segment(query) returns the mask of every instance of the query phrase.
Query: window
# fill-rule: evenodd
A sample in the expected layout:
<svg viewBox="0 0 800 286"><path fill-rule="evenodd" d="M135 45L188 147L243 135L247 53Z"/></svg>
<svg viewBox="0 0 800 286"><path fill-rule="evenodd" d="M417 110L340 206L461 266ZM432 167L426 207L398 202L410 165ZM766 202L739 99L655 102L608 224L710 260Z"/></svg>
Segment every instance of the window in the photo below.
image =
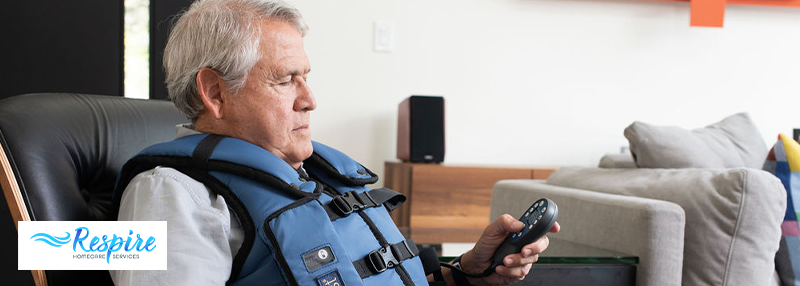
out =
<svg viewBox="0 0 800 286"><path fill-rule="evenodd" d="M124 0L125 9L124 20L124 93L125 97L138 98L149 98L149 0Z"/></svg>

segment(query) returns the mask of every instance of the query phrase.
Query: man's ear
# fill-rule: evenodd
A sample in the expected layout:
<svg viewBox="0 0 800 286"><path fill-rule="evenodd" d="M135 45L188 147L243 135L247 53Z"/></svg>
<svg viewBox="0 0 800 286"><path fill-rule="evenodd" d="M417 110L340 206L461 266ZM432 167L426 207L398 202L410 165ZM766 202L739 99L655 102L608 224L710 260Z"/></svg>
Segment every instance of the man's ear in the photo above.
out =
<svg viewBox="0 0 800 286"><path fill-rule="evenodd" d="M214 118L219 119L222 117L222 106L224 102L222 92L224 82L222 80L220 75L215 70L208 68L201 68L197 74L196 78L196 82L198 89L198 91L206 109Z"/></svg>

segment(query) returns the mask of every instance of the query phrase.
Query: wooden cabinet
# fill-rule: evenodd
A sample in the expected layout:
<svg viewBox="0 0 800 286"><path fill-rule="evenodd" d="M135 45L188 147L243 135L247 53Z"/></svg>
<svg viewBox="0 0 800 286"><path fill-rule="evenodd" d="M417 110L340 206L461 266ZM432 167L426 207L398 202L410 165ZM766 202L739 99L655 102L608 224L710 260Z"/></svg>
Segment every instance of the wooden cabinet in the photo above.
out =
<svg viewBox="0 0 800 286"><path fill-rule="evenodd" d="M489 224L490 204L492 188L497 181L509 179L546 179L556 168L489 167L485 166L460 166L436 164L385 162L385 187L395 190L406 195L407 201L399 208L392 212L392 217L398 226L416 228L484 228Z"/></svg>

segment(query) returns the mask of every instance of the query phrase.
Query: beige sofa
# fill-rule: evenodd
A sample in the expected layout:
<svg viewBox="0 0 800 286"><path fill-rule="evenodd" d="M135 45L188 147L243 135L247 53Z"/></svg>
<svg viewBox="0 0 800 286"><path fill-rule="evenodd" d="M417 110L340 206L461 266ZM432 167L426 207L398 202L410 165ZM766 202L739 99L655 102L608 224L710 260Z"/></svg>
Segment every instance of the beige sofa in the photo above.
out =
<svg viewBox="0 0 800 286"><path fill-rule="evenodd" d="M491 214L493 219L504 213L522 213L527 206L519 202L532 201L542 197L553 199L559 206L559 222L562 226L562 232L553 235L561 239L639 256L640 260L637 271L637 285L667 286L672 285L700 285L729 286L778 285L775 275L774 259L781 236L780 225L783 219L786 196L781 183L771 174L756 169L631 169L563 168L555 172L547 182L526 180L510 180L497 182L492 195Z"/></svg>
<svg viewBox="0 0 800 286"><path fill-rule="evenodd" d="M746 286L779 285L774 261L781 237L781 228L786 206L786 191L777 177L756 167L758 155L766 158L766 147L748 149L751 163L744 167L729 167L725 166L694 168L643 168L640 163L647 154L641 151L643 147L630 140L634 155L604 157L599 168L575 167L560 168L545 181L517 180L500 181L496 184L492 195L491 212L492 220L504 213L522 213L526 203L544 197L552 198L559 206L559 221L563 231L552 236L565 240L639 256L640 260L637 270L637 285L658 286L680 285L689 286ZM680 157L674 148L669 151L670 159ZM684 160L699 160L694 156ZM639 162L633 160L638 155Z"/></svg>

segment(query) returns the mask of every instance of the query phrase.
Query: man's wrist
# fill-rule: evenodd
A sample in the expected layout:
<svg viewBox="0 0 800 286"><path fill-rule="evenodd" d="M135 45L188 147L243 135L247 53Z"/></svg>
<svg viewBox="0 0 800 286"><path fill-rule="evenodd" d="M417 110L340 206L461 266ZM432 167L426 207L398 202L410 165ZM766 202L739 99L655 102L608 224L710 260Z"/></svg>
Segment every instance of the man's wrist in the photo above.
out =
<svg viewBox="0 0 800 286"><path fill-rule="evenodd" d="M456 286L474 286L473 284L461 271L465 271L463 268L462 259L464 255L457 257L453 262L452 260L452 265L456 267L456 269L451 269L450 273L454 282Z"/></svg>
<svg viewBox="0 0 800 286"><path fill-rule="evenodd" d="M460 264L461 269L470 274L479 274L485 271L491 265L487 263L484 265L475 261L474 256L471 250L462 255L460 258L461 263Z"/></svg>
<svg viewBox="0 0 800 286"><path fill-rule="evenodd" d="M474 267L478 263L474 263L471 259L471 251L462 255L457 258L451 263L455 266L464 272L470 274L478 274L482 273L486 269L477 269ZM488 283L484 282L482 278L467 277L462 273L457 272L459 271L451 271L451 275L456 285L461 286L481 286L488 285ZM464 261L466 257L467 261L465 265ZM466 268L464 268L466 264Z"/></svg>

